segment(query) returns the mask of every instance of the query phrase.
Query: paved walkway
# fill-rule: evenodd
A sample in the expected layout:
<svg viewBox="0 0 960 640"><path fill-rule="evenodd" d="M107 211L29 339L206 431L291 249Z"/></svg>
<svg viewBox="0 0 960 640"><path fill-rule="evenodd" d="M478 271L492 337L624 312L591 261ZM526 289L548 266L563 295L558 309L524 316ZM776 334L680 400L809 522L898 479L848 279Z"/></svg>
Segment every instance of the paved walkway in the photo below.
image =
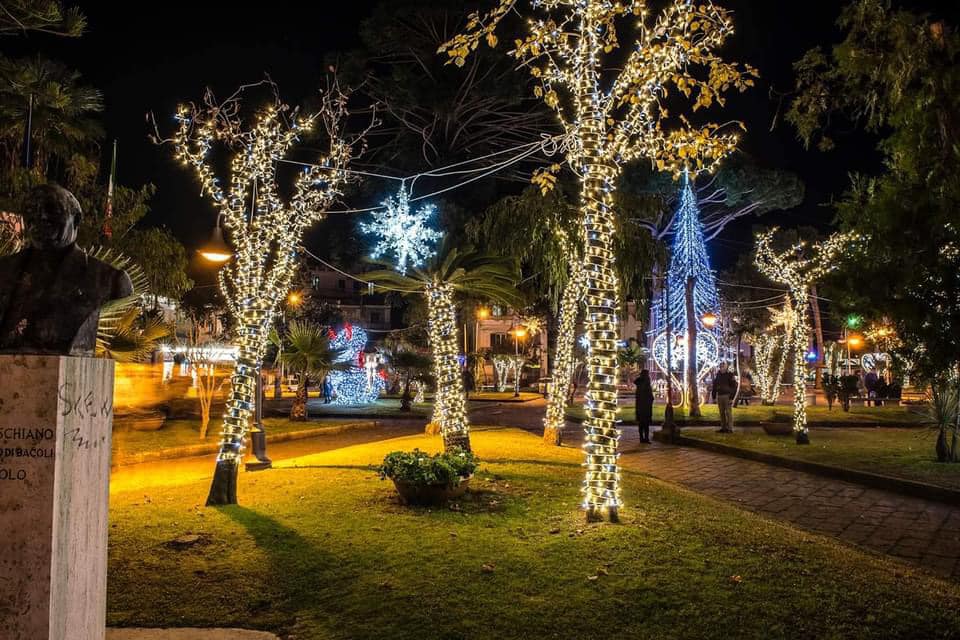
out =
<svg viewBox="0 0 960 640"><path fill-rule="evenodd" d="M941 575L960 579L960 507L952 507L939 502L910 497L847 482L692 448L654 444L638 449L628 445L621 461L625 468L641 471L663 480L676 483L703 494L729 501L750 510L789 522L803 528L824 534L923 566Z"/></svg>
<svg viewBox="0 0 960 640"><path fill-rule="evenodd" d="M658 444L640 445L636 427L624 426L621 461L625 468L643 472L660 479L678 484L702 494L732 502L744 508L782 520L805 529L824 534L923 566L938 574L960 580L960 508L807 473L773 466L698 449ZM471 420L477 424L512 425L536 432L542 429L543 406L541 401L512 408L500 404L471 412ZM580 447L583 426L568 422L564 435L565 446Z"/></svg>

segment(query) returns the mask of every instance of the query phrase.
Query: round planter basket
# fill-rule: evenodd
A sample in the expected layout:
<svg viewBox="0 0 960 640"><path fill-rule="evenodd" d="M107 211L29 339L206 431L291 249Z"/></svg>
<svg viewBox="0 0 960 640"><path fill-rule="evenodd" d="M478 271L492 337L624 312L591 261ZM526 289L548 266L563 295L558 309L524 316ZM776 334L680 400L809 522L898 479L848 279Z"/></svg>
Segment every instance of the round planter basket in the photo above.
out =
<svg viewBox="0 0 960 640"><path fill-rule="evenodd" d="M402 503L410 505L437 505L461 496L467 491L472 475L461 479L456 485L450 486L443 484L424 485L407 483L396 479L392 479Z"/></svg>

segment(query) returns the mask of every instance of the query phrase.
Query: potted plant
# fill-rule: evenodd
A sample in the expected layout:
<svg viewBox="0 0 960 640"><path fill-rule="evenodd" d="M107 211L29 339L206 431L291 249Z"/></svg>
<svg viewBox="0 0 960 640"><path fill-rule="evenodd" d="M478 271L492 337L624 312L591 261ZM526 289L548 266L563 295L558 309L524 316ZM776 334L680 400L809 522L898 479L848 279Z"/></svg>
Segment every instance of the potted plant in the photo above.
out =
<svg viewBox="0 0 960 640"><path fill-rule="evenodd" d="M415 448L412 452L396 451L388 454L378 469L381 479L391 478L403 503L420 505L439 504L462 495L466 492L470 480L480 461L471 452L458 448L454 448L448 451L432 455Z"/></svg>

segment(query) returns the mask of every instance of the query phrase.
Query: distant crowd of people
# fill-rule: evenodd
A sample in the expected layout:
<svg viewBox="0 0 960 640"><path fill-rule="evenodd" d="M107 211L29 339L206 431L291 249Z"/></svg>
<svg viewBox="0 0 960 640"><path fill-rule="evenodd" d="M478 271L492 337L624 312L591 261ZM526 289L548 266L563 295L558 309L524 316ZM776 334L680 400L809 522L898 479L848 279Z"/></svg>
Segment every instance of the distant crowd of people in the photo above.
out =
<svg viewBox="0 0 960 640"><path fill-rule="evenodd" d="M844 411L848 411L852 398L863 398L866 406L881 406L885 400L900 400L902 388L897 380L888 381L873 368L864 373L860 368L846 375L835 376L828 374L823 374L822 385L830 409L839 398ZM742 371L739 377L729 370L729 363L721 362L716 370L707 375L700 387L701 393L700 404L705 404L712 400L718 405L721 433L733 432L733 409L735 405L749 405L756 394L752 377L749 370ZM649 433L655 396L653 383L649 371L644 369L635 380L636 417L640 432L640 442L650 443Z"/></svg>

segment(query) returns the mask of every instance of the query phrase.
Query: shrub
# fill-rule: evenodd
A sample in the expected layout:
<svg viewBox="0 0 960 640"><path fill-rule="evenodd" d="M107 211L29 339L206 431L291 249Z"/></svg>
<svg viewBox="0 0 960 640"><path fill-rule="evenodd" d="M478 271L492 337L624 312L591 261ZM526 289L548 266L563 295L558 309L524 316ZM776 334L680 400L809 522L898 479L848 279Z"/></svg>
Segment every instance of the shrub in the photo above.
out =
<svg viewBox="0 0 960 640"><path fill-rule="evenodd" d="M388 478L413 485L430 485L441 484L452 487L458 484L462 478L472 475L479 463L478 458L470 452L458 449L432 455L415 448L412 452L397 451L387 454L378 470L382 480Z"/></svg>

